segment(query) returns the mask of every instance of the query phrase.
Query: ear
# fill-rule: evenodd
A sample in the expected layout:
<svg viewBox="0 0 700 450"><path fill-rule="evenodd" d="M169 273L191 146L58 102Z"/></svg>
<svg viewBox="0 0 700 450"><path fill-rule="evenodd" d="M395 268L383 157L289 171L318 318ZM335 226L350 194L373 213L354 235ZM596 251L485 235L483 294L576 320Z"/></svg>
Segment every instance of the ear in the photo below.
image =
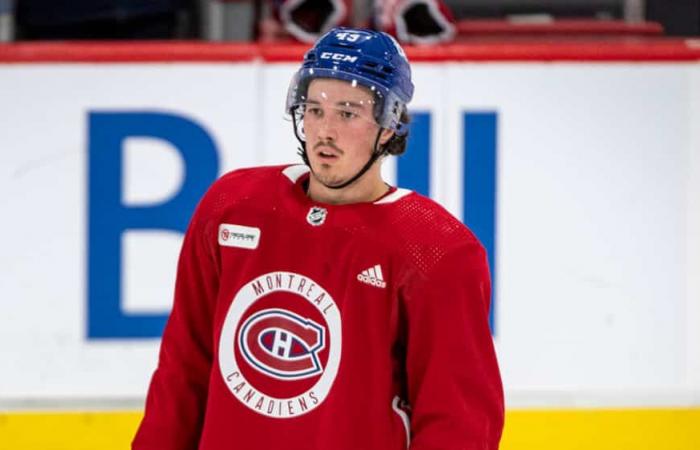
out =
<svg viewBox="0 0 700 450"><path fill-rule="evenodd" d="M383 128L381 132L380 137L379 144L384 145L394 136L395 132L391 129Z"/></svg>

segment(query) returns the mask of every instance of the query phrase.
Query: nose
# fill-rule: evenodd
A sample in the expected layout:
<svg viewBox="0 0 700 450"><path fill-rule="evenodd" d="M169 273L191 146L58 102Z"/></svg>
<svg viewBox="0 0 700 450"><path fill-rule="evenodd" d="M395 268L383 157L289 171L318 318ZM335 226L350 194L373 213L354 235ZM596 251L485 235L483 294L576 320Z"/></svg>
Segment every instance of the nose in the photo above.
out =
<svg viewBox="0 0 700 450"><path fill-rule="evenodd" d="M319 140L329 142L335 142L337 139L337 130L334 122L330 114L326 114L321 120L319 124L319 134L318 136Z"/></svg>

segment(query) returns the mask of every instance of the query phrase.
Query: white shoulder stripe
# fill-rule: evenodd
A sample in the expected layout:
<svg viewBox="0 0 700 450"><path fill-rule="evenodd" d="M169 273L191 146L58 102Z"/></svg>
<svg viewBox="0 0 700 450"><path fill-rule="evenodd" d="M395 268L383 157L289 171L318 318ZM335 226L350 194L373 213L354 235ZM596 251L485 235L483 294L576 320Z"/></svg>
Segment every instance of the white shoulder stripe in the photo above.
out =
<svg viewBox="0 0 700 450"><path fill-rule="evenodd" d="M404 426L406 437L406 447L409 448L411 439L410 420L407 413L400 408L399 407L399 403L400 399L398 396L394 396L392 403L392 408L394 412L398 415L402 422Z"/></svg>
<svg viewBox="0 0 700 450"><path fill-rule="evenodd" d="M412 191L407 189L402 188L398 188L397 190L383 198L373 203L376 204L383 204L392 203L412 193Z"/></svg>
<svg viewBox="0 0 700 450"><path fill-rule="evenodd" d="M299 165L293 165L288 167L283 170L283 173L292 183L296 183L299 178L303 175L309 172L309 167L300 163Z"/></svg>

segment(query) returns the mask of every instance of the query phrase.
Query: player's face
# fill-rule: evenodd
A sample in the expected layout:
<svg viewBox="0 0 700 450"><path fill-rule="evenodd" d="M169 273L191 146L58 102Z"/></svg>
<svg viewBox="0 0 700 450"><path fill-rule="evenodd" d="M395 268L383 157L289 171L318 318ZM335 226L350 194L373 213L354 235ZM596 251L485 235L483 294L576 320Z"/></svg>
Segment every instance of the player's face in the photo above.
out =
<svg viewBox="0 0 700 450"><path fill-rule="evenodd" d="M371 157L380 128L373 117L374 97L370 91L364 87L340 80L330 79L315 79L310 84L304 109L304 132L306 137L307 153L314 174L324 185L336 185L346 181L359 172ZM380 143L386 142L391 133L384 130Z"/></svg>

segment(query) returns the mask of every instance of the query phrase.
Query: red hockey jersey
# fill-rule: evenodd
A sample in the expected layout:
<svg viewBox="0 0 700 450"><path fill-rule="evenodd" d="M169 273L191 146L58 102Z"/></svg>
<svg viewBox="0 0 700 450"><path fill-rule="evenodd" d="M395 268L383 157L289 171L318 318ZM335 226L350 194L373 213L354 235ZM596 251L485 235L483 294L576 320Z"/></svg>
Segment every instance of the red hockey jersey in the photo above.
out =
<svg viewBox="0 0 700 450"><path fill-rule="evenodd" d="M303 186L309 175L306 165L235 170L217 181L200 202L185 237L178 267L174 305L163 336L159 361L149 389L144 417L133 443L133 450L313 450L428 450L488 450L497 449L503 425L503 396L500 376L487 321L491 286L484 249L470 231L436 203L411 191L396 188L376 202L341 205L318 204L307 197Z"/></svg>

